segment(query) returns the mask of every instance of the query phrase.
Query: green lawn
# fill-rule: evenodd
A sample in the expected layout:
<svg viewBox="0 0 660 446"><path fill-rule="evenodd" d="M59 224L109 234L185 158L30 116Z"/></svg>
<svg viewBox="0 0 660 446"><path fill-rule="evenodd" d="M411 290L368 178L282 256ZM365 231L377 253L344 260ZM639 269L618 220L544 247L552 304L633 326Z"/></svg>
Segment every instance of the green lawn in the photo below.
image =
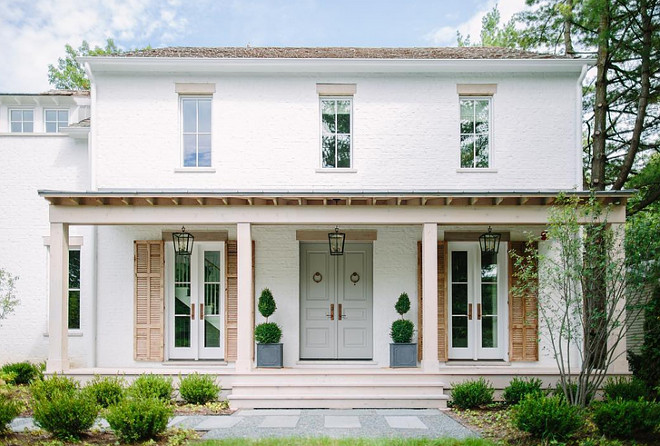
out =
<svg viewBox="0 0 660 446"><path fill-rule="evenodd" d="M494 446L497 444L487 440L476 438L471 438L462 440L450 439L373 439L351 438L336 439L328 438L308 438L290 437L288 438L248 439L238 438L234 438L219 440L208 440L196 444L207 446L279 446L283 445L290 446Z"/></svg>

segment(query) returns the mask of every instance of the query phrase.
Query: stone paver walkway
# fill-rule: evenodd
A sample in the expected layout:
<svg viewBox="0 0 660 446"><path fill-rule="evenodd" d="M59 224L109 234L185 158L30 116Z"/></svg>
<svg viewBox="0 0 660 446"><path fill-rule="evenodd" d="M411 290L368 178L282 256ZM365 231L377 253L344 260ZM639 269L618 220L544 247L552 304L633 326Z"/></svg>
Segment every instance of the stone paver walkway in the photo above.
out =
<svg viewBox="0 0 660 446"><path fill-rule="evenodd" d="M169 426L196 430L202 432L202 438L252 437L332 437L444 437L463 438L478 435L441 411L434 409L362 409L340 410L312 409L292 410L275 409L271 410L239 410L231 415L219 416L193 415L172 417ZM31 418L18 418L12 422L11 429L18 432L37 429ZM104 420L99 420L96 427L102 430L109 428Z"/></svg>

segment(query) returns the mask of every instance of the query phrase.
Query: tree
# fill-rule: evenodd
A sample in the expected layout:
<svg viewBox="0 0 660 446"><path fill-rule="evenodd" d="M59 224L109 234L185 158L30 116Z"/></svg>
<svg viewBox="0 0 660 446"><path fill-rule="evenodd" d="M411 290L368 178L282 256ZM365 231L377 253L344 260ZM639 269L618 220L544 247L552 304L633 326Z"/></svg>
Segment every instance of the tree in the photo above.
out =
<svg viewBox="0 0 660 446"><path fill-rule="evenodd" d="M0 269L0 322L13 312L19 301L15 293L15 282L19 279L2 269Z"/></svg>
<svg viewBox="0 0 660 446"><path fill-rule="evenodd" d="M491 11L487 13L482 19L482 29L480 35L480 42L471 43L470 39L470 35L464 36L457 30L457 42L458 46L481 46L496 47L519 48L527 48L526 40L516 28L516 20L512 19L500 26L501 15L496 3Z"/></svg>
<svg viewBox="0 0 660 446"><path fill-rule="evenodd" d="M622 254L623 233L609 225L607 210L593 196L585 202L576 197L559 196L556 205L550 209L547 236L550 241L546 252L542 254L530 242L523 256L511 253L516 265L513 272L518 284L513 290L513 299L532 293L538 295L539 314L545 328L542 334L547 340L558 367L560 378L559 384L567 400L576 405L585 406L596 389L600 388L610 366L624 354L619 347L626 334L629 323L639 317L643 308L639 299L644 291L645 276L641 270L642 264L628 260ZM572 361L571 351L578 353L579 361ZM595 282L602 286L594 287Z"/></svg>
<svg viewBox="0 0 660 446"><path fill-rule="evenodd" d="M57 89L70 90L88 90L90 87L90 82L82 66L78 60L79 57L106 55L121 54L122 50L117 47L112 39L108 39L104 48L97 46L91 49L87 41L83 41L79 49L75 49L67 43L65 47L66 57L58 59L57 67L51 64L48 67L48 77L49 83Z"/></svg>

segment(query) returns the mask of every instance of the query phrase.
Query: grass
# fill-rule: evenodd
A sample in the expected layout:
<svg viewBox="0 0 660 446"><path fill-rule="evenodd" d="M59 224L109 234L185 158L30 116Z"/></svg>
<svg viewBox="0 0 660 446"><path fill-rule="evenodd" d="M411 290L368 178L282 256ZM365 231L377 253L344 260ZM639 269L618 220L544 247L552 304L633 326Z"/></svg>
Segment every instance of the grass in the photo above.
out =
<svg viewBox="0 0 660 446"><path fill-rule="evenodd" d="M476 438L470 438L462 440L450 439L426 439L422 438L416 439L383 439L349 438L336 439L330 438L310 438L291 437L287 438L277 438L255 439L233 438L218 440L208 440L194 444L204 446L278 446L282 445L293 446L496 446L492 441Z"/></svg>

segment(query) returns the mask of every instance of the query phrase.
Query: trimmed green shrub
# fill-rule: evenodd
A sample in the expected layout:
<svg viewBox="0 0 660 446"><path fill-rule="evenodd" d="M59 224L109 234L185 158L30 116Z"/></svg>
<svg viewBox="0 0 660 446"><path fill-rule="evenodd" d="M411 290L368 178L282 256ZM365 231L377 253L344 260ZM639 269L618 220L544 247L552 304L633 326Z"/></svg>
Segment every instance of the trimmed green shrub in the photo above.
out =
<svg viewBox="0 0 660 446"><path fill-rule="evenodd" d="M65 377L55 376L41 382L37 382L31 387L33 398L33 415L36 425L51 433L55 437L63 440L78 439L82 433L92 427L98 415L99 408L91 395L80 390L77 382Z"/></svg>
<svg viewBox="0 0 660 446"><path fill-rule="evenodd" d="M406 292L402 292L404 293L401 293L396 303L395 304L395 311L402 316L407 313L410 309L410 305L411 305L409 297Z"/></svg>
<svg viewBox="0 0 660 446"><path fill-rule="evenodd" d="M641 400L637 401L620 400L609 401L595 405L593 415L593 419L600 432L604 435L611 438L630 439L643 439L652 435L660 428L660 404Z"/></svg>
<svg viewBox="0 0 660 446"><path fill-rule="evenodd" d="M628 358L631 369L635 377L639 378L646 383L647 388L654 391L656 397L660 397L660 362L660 322L660 285L656 285L651 296L644 313L643 336L643 344L639 355L632 352L628 352Z"/></svg>
<svg viewBox="0 0 660 446"><path fill-rule="evenodd" d="M33 364L29 362L18 362L16 363L10 363L3 365L0 371L4 374L11 378L8 383L16 385L28 385L35 381L43 379L43 364Z"/></svg>
<svg viewBox="0 0 660 446"><path fill-rule="evenodd" d="M631 401L635 401L646 398L648 394L648 390L645 383L641 380L637 378L621 377L609 377L602 389L607 400L616 400L618 399Z"/></svg>
<svg viewBox="0 0 660 446"><path fill-rule="evenodd" d="M558 381L555 388L551 391L552 395L564 400L567 398L561 386L561 382ZM572 398L576 398L578 391L578 383L567 383L567 389ZM588 392L586 396L586 404L588 404L593 400L594 396L594 390Z"/></svg>
<svg viewBox="0 0 660 446"><path fill-rule="evenodd" d="M494 391L493 385L482 377L476 380L469 380L462 383L452 383L452 390L451 394L452 398L452 406L461 409L472 409L492 403Z"/></svg>
<svg viewBox="0 0 660 446"><path fill-rule="evenodd" d="M394 343L410 343L412 339L414 330L414 325L411 321L403 319L398 319L392 323L390 335Z"/></svg>
<svg viewBox="0 0 660 446"><path fill-rule="evenodd" d="M275 301L271 291L266 287L262 292L259 298L258 305L258 310L260 314L266 318L270 317L277 309Z"/></svg>
<svg viewBox="0 0 660 446"><path fill-rule="evenodd" d="M515 376L508 386L503 390L503 397L507 404L512 405L518 404L527 395L543 395L542 387L542 381L537 378L533 378L523 379Z"/></svg>
<svg viewBox="0 0 660 446"><path fill-rule="evenodd" d="M7 395L0 393L0 433L1 433L7 430L9 425L14 418L20 414L22 408L20 403L16 401L11 400Z"/></svg>
<svg viewBox="0 0 660 446"><path fill-rule="evenodd" d="M565 400L557 396L551 397L528 395L514 407L513 420L516 427L522 431L530 433L533 437L545 440L562 441L569 438L580 430L585 425L585 417L583 412L579 407L568 404Z"/></svg>
<svg viewBox="0 0 660 446"><path fill-rule="evenodd" d="M129 388L128 392L135 398L140 399L144 399L155 398L166 402L170 401L173 390L171 378L158 375L148 374L143 374L138 377Z"/></svg>
<svg viewBox="0 0 660 446"><path fill-rule="evenodd" d="M118 404L110 407L107 411L105 417L111 428L115 434L121 441L130 443L152 439L166 430L169 418L173 413L172 407L161 399L153 398L127 398Z"/></svg>
<svg viewBox="0 0 660 446"><path fill-rule="evenodd" d="M280 327L275 323L269 322L259 324L255 328L255 339L257 343L264 344L275 343L279 343L282 335Z"/></svg>
<svg viewBox="0 0 660 446"><path fill-rule="evenodd" d="M217 399L220 388L216 383L214 376L208 375L200 375L196 373L193 373L180 380L179 391L182 399L186 402L192 404L197 404L202 405Z"/></svg>
<svg viewBox="0 0 660 446"><path fill-rule="evenodd" d="M84 391L90 394L100 407L105 408L118 403L123 400L126 391L125 386L125 380L118 377L102 377L97 375L85 386Z"/></svg>

